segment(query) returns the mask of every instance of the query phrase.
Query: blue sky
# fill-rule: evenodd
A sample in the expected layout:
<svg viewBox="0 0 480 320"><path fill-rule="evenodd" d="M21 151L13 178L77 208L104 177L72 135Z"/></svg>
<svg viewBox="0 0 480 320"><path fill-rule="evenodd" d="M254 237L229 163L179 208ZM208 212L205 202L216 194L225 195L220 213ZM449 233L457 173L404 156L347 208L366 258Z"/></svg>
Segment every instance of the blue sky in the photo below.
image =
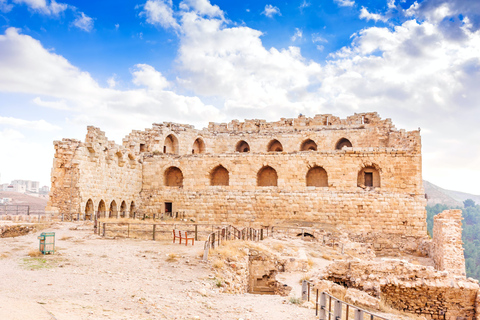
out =
<svg viewBox="0 0 480 320"><path fill-rule="evenodd" d="M48 185L53 155L53 140L64 138L84 139L87 125L96 125L118 143L133 129L143 129L155 122L170 121L193 124L200 129L211 121L224 123L233 119L262 118L272 121L284 117L295 117L300 113L310 116L320 113L330 113L343 117L359 112L376 111L384 118L391 118L398 128L413 129L422 128L424 178L445 188L480 194L480 110L478 102L480 98L480 2L475 0L427 0L415 2L410 0L236 1L181 0L98 1L0 0L0 148L10 156L0 158L1 183L16 179L32 179Z"/></svg>

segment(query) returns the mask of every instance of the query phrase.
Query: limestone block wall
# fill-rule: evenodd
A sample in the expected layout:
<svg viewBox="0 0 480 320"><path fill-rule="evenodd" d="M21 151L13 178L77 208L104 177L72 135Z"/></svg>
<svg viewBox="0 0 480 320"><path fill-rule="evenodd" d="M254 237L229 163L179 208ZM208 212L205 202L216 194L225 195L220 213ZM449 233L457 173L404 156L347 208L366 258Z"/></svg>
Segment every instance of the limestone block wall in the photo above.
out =
<svg viewBox="0 0 480 320"><path fill-rule="evenodd" d="M423 316L427 319L445 319L450 320L467 319L471 320L480 318L477 311L478 305L477 301L479 290L478 281L453 274L447 271L437 271L430 267L415 265L403 260L391 259L383 259L383 261L341 261L331 264L321 278L326 279L350 288L355 288L365 291L371 295L379 297L388 305L396 309L405 311L419 316Z"/></svg>
<svg viewBox="0 0 480 320"><path fill-rule="evenodd" d="M431 249L432 251L431 255L434 261L436 269L443 271L446 270L458 274L465 275L465 262L462 238L462 210L446 210L434 217L433 237L433 241Z"/></svg>
<svg viewBox="0 0 480 320"><path fill-rule="evenodd" d="M142 186L142 164L135 152L108 140L103 132L93 127L89 127L85 142L65 140L61 142L55 142L56 150L54 165L52 172L52 187L46 211L53 213L73 214L77 213L91 215L95 212L99 212L104 216L119 215L123 212L128 213L137 210L140 201L139 196Z"/></svg>
<svg viewBox="0 0 480 320"><path fill-rule="evenodd" d="M173 157L165 155L153 156L144 160L142 197L145 211L151 213L164 212L164 202L172 202L174 211L184 211L200 221L218 222L227 221L232 223L262 221L271 222L286 220L300 220L331 224L351 230L384 232L420 236L424 237L426 233L425 210L425 201L420 177L420 156L384 148L376 148L369 151L338 150L334 151L311 151L288 153L268 153L260 155L247 153L215 155L205 154ZM382 186L374 188L363 188L358 186L358 174L364 167L373 165L378 169ZM328 184L324 187L307 186L307 175L310 168L322 167L327 174ZM277 172L277 186L257 186L258 172L267 165ZM182 187L165 186L165 172L172 167L179 168L183 174L183 182ZM229 175L229 186L211 185L212 179L211 173L220 165L225 168Z"/></svg>
<svg viewBox="0 0 480 320"><path fill-rule="evenodd" d="M191 217L200 221L244 223L249 222L295 220L333 224L357 232L380 232L418 237L426 236L425 203L421 171L421 144L419 131L406 132L395 128L390 119L382 119L375 113L362 113L343 119L330 115L320 115L310 118L304 116L272 122L261 120L232 121L224 124L211 123L207 128L196 130L192 126L172 123L155 124L150 128L143 131L136 130L124 138L121 146L109 141L100 129L89 126L85 142L65 140L57 143L49 209L53 212L114 212L109 216L133 209L149 214L165 212L167 202L174 211L184 211Z"/></svg>

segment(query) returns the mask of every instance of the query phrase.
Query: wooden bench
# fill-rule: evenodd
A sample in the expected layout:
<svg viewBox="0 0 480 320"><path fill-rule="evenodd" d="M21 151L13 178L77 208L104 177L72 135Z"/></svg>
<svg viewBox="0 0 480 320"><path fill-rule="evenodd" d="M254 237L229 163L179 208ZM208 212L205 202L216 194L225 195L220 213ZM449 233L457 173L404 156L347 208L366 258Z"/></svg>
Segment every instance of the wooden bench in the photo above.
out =
<svg viewBox="0 0 480 320"><path fill-rule="evenodd" d="M182 243L182 239L185 239L185 245L188 245L188 241L191 240L192 244L193 245L194 245L194 241L195 239L193 237L189 238L186 231L177 230L173 229L173 243L177 242L176 241L176 238L179 238L179 242L180 244Z"/></svg>

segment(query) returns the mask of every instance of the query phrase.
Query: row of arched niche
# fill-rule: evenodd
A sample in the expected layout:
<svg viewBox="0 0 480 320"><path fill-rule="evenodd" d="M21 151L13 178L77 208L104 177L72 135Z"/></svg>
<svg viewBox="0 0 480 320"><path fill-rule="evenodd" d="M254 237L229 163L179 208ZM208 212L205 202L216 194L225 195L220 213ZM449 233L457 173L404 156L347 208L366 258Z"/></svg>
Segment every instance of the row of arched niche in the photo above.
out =
<svg viewBox="0 0 480 320"><path fill-rule="evenodd" d="M135 211L135 204L132 200L129 205L125 200L121 202L120 208L118 208L115 200L113 200L109 203L108 210L105 202L102 198L99 203L96 211L95 208L92 199L88 199L85 208L85 219L87 220L91 219L96 212L98 212L100 218L105 218L112 217L116 218L120 217L125 218L133 218Z"/></svg>
<svg viewBox="0 0 480 320"><path fill-rule="evenodd" d="M168 154L179 154L179 145L178 140L175 135L171 134L166 137L164 145L163 153ZM199 154L205 152L205 141L201 138L197 138L194 142L192 146L192 154ZM266 152L283 152L283 145L279 140L273 139L267 145ZM311 139L306 139L301 143L299 151L317 151L317 144ZM245 140L241 140L236 143L235 151L240 152L250 152L250 146ZM335 145L335 150L340 150L346 147L352 147L352 143L346 138L339 139ZM141 143L140 148L141 152L145 151L145 145Z"/></svg>
<svg viewBox="0 0 480 320"><path fill-rule="evenodd" d="M376 166L365 166L358 173L357 186L374 187L380 187L380 177L379 168ZM325 169L319 166L314 166L307 171L306 178L306 186L323 187L328 187L328 175ZM272 166L263 166L257 173L257 186L277 186L278 176L277 172ZM164 185L170 187L183 187L183 182L184 178L181 169L172 165L164 171ZM210 186L229 186L229 180L230 174L228 170L220 164L210 171Z"/></svg>

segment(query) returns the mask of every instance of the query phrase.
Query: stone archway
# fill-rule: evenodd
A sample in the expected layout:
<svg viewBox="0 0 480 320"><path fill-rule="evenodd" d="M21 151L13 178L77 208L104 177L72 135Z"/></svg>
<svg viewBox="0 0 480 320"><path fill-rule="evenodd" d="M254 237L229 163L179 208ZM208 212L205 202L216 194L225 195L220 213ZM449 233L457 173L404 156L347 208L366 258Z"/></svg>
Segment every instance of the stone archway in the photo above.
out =
<svg viewBox="0 0 480 320"><path fill-rule="evenodd" d="M106 206L104 200L102 200L104 199L100 200L98 207L98 212L99 218L106 218Z"/></svg>
<svg viewBox="0 0 480 320"><path fill-rule="evenodd" d="M345 138L341 138L336 144L335 149L337 150L341 150L345 147L352 147L352 143L347 139Z"/></svg>
<svg viewBox="0 0 480 320"><path fill-rule="evenodd" d="M192 149L192 154L200 154L205 153L205 144L202 138L197 138L194 143Z"/></svg>
<svg viewBox="0 0 480 320"><path fill-rule="evenodd" d="M168 154L177 154L179 153L179 149L178 140L172 133L165 138L164 147L163 153Z"/></svg>
<svg viewBox="0 0 480 320"><path fill-rule="evenodd" d="M88 199L88 200L85 207L85 220L91 220L93 219L94 211L94 205L92 199Z"/></svg>
<svg viewBox="0 0 480 320"><path fill-rule="evenodd" d="M323 187L328 187L328 177L327 173L324 168L317 166L313 166L315 167L310 168L306 175L306 186Z"/></svg>
<svg viewBox="0 0 480 320"><path fill-rule="evenodd" d="M135 217L135 213L136 207L134 201L132 201L130 205L129 216L129 218L133 218Z"/></svg>
<svg viewBox="0 0 480 320"><path fill-rule="evenodd" d="M116 200L112 200L111 204L110 205L109 214L109 218L118 218L118 214L117 205L115 201Z"/></svg>
<svg viewBox="0 0 480 320"><path fill-rule="evenodd" d="M307 139L302 142L300 149L300 151L317 151L317 144L312 140L311 139Z"/></svg>
<svg viewBox="0 0 480 320"><path fill-rule="evenodd" d="M249 144L246 141L242 140L236 144L236 151L239 152L249 152L250 150Z"/></svg>
<svg viewBox="0 0 480 320"><path fill-rule="evenodd" d="M165 186L176 187L183 187L183 175L182 171L178 168L173 166L168 168L165 172L164 177Z"/></svg>
<svg viewBox="0 0 480 320"><path fill-rule="evenodd" d="M125 218L126 216L127 206L125 201L122 201L120 208L120 217Z"/></svg>
<svg viewBox="0 0 480 320"><path fill-rule="evenodd" d="M229 184L229 174L228 170L221 165L219 165L212 170L210 176L210 185L215 186L228 186Z"/></svg>
<svg viewBox="0 0 480 320"><path fill-rule="evenodd" d="M374 188L381 187L381 182L380 169L378 166L374 165L369 165L364 167L359 171L357 179L357 186L364 188Z"/></svg>
<svg viewBox="0 0 480 320"><path fill-rule="evenodd" d="M259 170L257 174L257 186L277 186L278 178L278 176L276 170L269 166L265 166Z"/></svg>
<svg viewBox="0 0 480 320"><path fill-rule="evenodd" d="M277 140L275 139L270 141L267 147L267 152L281 152L283 151L283 147L281 143Z"/></svg>

